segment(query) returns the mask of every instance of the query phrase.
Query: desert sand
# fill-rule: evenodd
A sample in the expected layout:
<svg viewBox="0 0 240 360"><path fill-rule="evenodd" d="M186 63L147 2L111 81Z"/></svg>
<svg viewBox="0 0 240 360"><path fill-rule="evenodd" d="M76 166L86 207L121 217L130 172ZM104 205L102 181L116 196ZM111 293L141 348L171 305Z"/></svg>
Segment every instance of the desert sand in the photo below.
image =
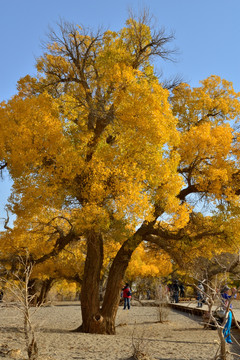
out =
<svg viewBox="0 0 240 360"><path fill-rule="evenodd" d="M119 306L116 322L116 335L96 335L71 332L81 324L81 316L80 305L76 303L65 303L41 307L32 316L32 322L35 327L35 332L39 350L39 360L69 360L73 359L90 360L123 360L130 359L133 354L133 343L142 352L147 355L146 359L167 360L203 360L213 359L218 347L218 340L217 331L203 329L202 318L168 309L167 321L163 323L158 323L158 311L156 307L142 306L132 306L130 310L124 310ZM6 357L3 352L0 358L8 359L10 358L27 359L27 355L24 349L25 342L22 331L23 325L21 312L14 307L0 304L0 349L13 350ZM232 350L239 351L234 349L234 345L230 345ZM240 357L232 357L236 359Z"/></svg>

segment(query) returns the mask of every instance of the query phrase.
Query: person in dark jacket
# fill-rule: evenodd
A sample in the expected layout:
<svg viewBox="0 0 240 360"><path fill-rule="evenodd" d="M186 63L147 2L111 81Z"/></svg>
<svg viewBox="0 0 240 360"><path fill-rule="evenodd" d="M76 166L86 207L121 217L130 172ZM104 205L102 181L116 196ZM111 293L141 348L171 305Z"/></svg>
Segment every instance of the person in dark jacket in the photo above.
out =
<svg viewBox="0 0 240 360"><path fill-rule="evenodd" d="M130 303L131 295L131 291L130 287L128 283L127 282L122 290L123 297L124 301L124 308L122 309L126 309L126 308L130 309Z"/></svg>
<svg viewBox="0 0 240 360"><path fill-rule="evenodd" d="M3 290L0 290L0 302L2 302L3 296L4 295Z"/></svg>
<svg viewBox="0 0 240 360"><path fill-rule="evenodd" d="M180 293L180 297L184 298L185 296L185 289L184 284L181 283L179 286Z"/></svg>
<svg viewBox="0 0 240 360"><path fill-rule="evenodd" d="M173 302L178 303L179 301L179 285L177 280L175 280L172 285L173 297Z"/></svg>

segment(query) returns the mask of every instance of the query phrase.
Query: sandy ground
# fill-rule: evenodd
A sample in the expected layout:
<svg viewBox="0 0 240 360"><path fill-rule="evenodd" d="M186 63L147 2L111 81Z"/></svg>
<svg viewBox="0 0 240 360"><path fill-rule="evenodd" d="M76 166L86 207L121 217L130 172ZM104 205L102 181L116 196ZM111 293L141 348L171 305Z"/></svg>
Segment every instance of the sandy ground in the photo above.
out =
<svg viewBox="0 0 240 360"><path fill-rule="evenodd" d="M120 306L116 321L116 336L74 333L70 331L80 325L81 321L80 305L65 303L54 306L41 307L32 317L39 349L39 358L46 360L68 360L72 359L91 360L127 360L133 355L133 344L150 357L159 360L198 360L202 359L207 360L213 358L218 347L218 339L217 332L212 330L204 330L201 322L202 318L168 309L168 320L162 324L158 322L158 313L156 307L148 307L132 306L130 310L124 310ZM17 351L10 353L13 358L23 359L27 358L24 348L25 343L22 331L22 316L19 310L2 304L0 308L0 349L7 347ZM240 348L231 345L231 350L240 353ZM3 353L0 358L9 359ZM234 355L233 359L240 359Z"/></svg>

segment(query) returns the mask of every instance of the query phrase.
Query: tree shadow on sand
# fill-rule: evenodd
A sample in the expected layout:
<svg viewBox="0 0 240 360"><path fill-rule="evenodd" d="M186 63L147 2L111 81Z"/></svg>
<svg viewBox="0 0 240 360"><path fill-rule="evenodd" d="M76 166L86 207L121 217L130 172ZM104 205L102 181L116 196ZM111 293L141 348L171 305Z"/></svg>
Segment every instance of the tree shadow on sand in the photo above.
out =
<svg viewBox="0 0 240 360"><path fill-rule="evenodd" d="M37 327L36 330L36 332L49 333L57 333L55 334L66 333L64 334L68 333L70 334L73 332L72 329L52 329L40 327ZM21 327L9 326L0 326L0 333L13 333L11 332L19 333L23 333L24 331L25 330Z"/></svg>
<svg viewBox="0 0 240 360"><path fill-rule="evenodd" d="M25 330L21 327L9 326L0 326L0 333L10 333L12 332L21 333Z"/></svg>

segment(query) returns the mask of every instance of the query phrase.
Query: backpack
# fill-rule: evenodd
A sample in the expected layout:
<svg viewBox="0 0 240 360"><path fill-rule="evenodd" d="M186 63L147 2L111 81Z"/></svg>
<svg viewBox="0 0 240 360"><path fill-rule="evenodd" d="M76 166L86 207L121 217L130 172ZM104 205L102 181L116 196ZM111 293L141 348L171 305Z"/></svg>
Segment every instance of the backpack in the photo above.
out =
<svg viewBox="0 0 240 360"><path fill-rule="evenodd" d="M127 293L127 296L131 296L132 294L131 290L129 289Z"/></svg>

